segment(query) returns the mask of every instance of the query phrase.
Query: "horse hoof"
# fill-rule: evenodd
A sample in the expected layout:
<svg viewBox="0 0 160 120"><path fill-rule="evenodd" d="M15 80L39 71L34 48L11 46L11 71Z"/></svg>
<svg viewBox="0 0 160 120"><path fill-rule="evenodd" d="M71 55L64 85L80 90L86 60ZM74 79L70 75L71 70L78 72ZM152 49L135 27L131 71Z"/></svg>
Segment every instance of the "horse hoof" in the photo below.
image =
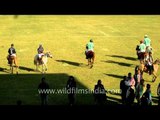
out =
<svg viewBox="0 0 160 120"><path fill-rule="evenodd" d="M90 69L94 66L92 65L91 65Z"/></svg>
<svg viewBox="0 0 160 120"><path fill-rule="evenodd" d="M152 82L155 82L155 79L153 79Z"/></svg>

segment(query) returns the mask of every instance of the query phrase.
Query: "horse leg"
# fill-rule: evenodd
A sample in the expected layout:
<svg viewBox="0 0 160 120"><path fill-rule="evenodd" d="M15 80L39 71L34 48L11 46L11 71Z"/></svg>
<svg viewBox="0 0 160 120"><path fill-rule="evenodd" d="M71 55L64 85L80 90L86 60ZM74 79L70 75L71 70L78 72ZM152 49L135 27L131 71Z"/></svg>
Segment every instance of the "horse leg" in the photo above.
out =
<svg viewBox="0 0 160 120"><path fill-rule="evenodd" d="M18 76L18 67L16 65L16 73Z"/></svg>
<svg viewBox="0 0 160 120"><path fill-rule="evenodd" d="M93 66L94 60L94 58L91 58L91 63L90 61L91 65L90 68L94 67Z"/></svg>
<svg viewBox="0 0 160 120"><path fill-rule="evenodd" d="M17 68L18 66L17 59L18 58L14 57L14 63Z"/></svg>
<svg viewBox="0 0 160 120"><path fill-rule="evenodd" d="M45 71L49 70L48 69L46 64L44 64L45 68Z"/></svg>
<svg viewBox="0 0 160 120"><path fill-rule="evenodd" d="M156 82L155 81L157 77L156 72L155 74L154 70L152 74L154 75L152 81L152 82Z"/></svg>
<svg viewBox="0 0 160 120"><path fill-rule="evenodd" d="M92 63L94 64L95 57L95 53L93 51Z"/></svg>
<svg viewBox="0 0 160 120"><path fill-rule="evenodd" d="M38 62L36 65L36 71L38 71Z"/></svg>
<svg viewBox="0 0 160 120"><path fill-rule="evenodd" d="M42 73L44 73L44 65L42 63Z"/></svg>
<svg viewBox="0 0 160 120"><path fill-rule="evenodd" d="M88 67L90 64L90 58L88 58Z"/></svg>
<svg viewBox="0 0 160 120"><path fill-rule="evenodd" d="M40 71L38 69L39 65L37 61L34 62L36 63L34 63L36 67L35 70L36 71Z"/></svg>
<svg viewBox="0 0 160 120"><path fill-rule="evenodd" d="M42 73L45 73L46 69L46 68L45 64L42 64Z"/></svg>
<svg viewBox="0 0 160 120"><path fill-rule="evenodd" d="M18 58L14 57L14 61L16 68L16 73L18 76L18 69L19 67L17 63L17 59Z"/></svg>
<svg viewBox="0 0 160 120"><path fill-rule="evenodd" d="M93 66L93 64L91 64L90 68L94 67Z"/></svg>
<svg viewBox="0 0 160 120"><path fill-rule="evenodd" d="M11 72L12 75L13 73L13 62L15 61L11 60L10 68Z"/></svg>

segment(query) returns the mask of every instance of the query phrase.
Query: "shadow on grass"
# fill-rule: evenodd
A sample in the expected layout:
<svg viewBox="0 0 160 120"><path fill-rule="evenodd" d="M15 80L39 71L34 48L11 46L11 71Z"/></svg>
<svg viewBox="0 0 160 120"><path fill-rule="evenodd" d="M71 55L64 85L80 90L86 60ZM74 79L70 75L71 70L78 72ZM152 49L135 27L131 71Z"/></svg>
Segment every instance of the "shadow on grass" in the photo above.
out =
<svg viewBox="0 0 160 120"><path fill-rule="evenodd" d="M46 82L48 83L51 90L55 90L57 92L51 93L48 96L48 105L68 105L68 96L65 88L69 75L65 73L52 73L50 74L17 74L19 75L11 74L1 74L0 77L0 91L1 89L0 98L0 105L16 105L18 100L22 101L22 105L41 105L41 102L40 97L38 91L38 85L40 84L42 76L46 78ZM91 105L91 106L95 105L94 96L90 89L88 88L77 79L75 75L75 79L77 84L78 91L76 91L75 105ZM115 98L111 98L107 100L107 102L108 104L113 105L117 104L117 100L115 103L115 100L110 100Z"/></svg>
<svg viewBox="0 0 160 120"><path fill-rule="evenodd" d="M75 62L64 60L56 60L57 62L61 62L63 64L64 63L75 66L80 66L84 64L82 63Z"/></svg>
<svg viewBox="0 0 160 120"><path fill-rule="evenodd" d="M118 58L121 58L129 60L136 61L137 59L133 57L129 57L120 55L106 55L106 56Z"/></svg>
<svg viewBox="0 0 160 120"><path fill-rule="evenodd" d="M32 72L36 71L34 69L22 66L19 66L19 69L24 70L31 72Z"/></svg>
<svg viewBox="0 0 160 120"><path fill-rule="evenodd" d="M115 104L119 105L121 103L121 99L116 98L109 96L107 96L107 104L109 104L109 105L114 103L115 106Z"/></svg>
<svg viewBox="0 0 160 120"><path fill-rule="evenodd" d="M152 96L152 102L157 104L158 106L158 96Z"/></svg>
<svg viewBox="0 0 160 120"><path fill-rule="evenodd" d="M4 68L0 67L0 71L6 73L11 73L9 72L11 71L6 68Z"/></svg>
<svg viewBox="0 0 160 120"><path fill-rule="evenodd" d="M104 62L117 64L123 66L129 67L133 65L133 64L121 62L111 61L113 60L109 60L105 61L101 61Z"/></svg>
<svg viewBox="0 0 160 120"><path fill-rule="evenodd" d="M148 82L153 83L152 80L145 80L144 78L145 82Z"/></svg>
<svg viewBox="0 0 160 120"><path fill-rule="evenodd" d="M111 77L120 78L118 79L123 79L123 76L119 75L111 74L104 74Z"/></svg>

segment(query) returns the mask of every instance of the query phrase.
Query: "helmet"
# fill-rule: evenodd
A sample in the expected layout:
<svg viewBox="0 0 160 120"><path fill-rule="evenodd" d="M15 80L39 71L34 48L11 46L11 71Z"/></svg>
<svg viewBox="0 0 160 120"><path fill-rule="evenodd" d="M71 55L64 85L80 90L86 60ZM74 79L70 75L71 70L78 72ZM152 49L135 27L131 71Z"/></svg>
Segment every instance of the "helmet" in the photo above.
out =
<svg viewBox="0 0 160 120"><path fill-rule="evenodd" d="M147 38L148 36L149 35L145 35L144 38Z"/></svg>
<svg viewBox="0 0 160 120"><path fill-rule="evenodd" d="M93 42L92 38L91 40L90 38L90 42Z"/></svg>
<svg viewBox="0 0 160 120"><path fill-rule="evenodd" d="M140 40L140 43L143 43L143 40Z"/></svg>

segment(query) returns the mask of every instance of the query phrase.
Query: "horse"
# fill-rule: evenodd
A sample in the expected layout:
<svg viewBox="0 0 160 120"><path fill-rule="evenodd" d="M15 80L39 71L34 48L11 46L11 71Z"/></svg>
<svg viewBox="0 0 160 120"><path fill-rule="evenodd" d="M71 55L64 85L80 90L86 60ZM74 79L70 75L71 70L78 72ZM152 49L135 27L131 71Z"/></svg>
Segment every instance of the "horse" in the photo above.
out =
<svg viewBox="0 0 160 120"><path fill-rule="evenodd" d="M47 67L48 58L52 58L52 54L50 52L46 52L46 54L45 52L43 56L42 54L42 60L40 60L42 61L38 60L38 55L39 54L35 55L34 60L34 65L36 65L36 71L38 71L38 68L41 64L42 66L42 73L46 72L48 68Z"/></svg>
<svg viewBox="0 0 160 120"><path fill-rule="evenodd" d="M88 67L90 64L90 68L92 68L94 63L95 55L96 54L92 51L88 51L86 54L86 59L88 59Z"/></svg>
<svg viewBox="0 0 160 120"><path fill-rule="evenodd" d="M153 63L153 68L150 75L153 75L152 82L156 82L155 81L157 78L157 74L160 62L160 59L156 59ZM138 70L140 70L142 73L143 75L143 72L148 73L148 70L143 61L142 60L140 65L135 67L135 71Z"/></svg>
<svg viewBox="0 0 160 120"><path fill-rule="evenodd" d="M14 65L15 63L16 70L16 74L18 74L18 70L17 57L8 55L7 57L8 63L10 66L11 73L12 75L14 70L13 67L14 69Z"/></svg>

